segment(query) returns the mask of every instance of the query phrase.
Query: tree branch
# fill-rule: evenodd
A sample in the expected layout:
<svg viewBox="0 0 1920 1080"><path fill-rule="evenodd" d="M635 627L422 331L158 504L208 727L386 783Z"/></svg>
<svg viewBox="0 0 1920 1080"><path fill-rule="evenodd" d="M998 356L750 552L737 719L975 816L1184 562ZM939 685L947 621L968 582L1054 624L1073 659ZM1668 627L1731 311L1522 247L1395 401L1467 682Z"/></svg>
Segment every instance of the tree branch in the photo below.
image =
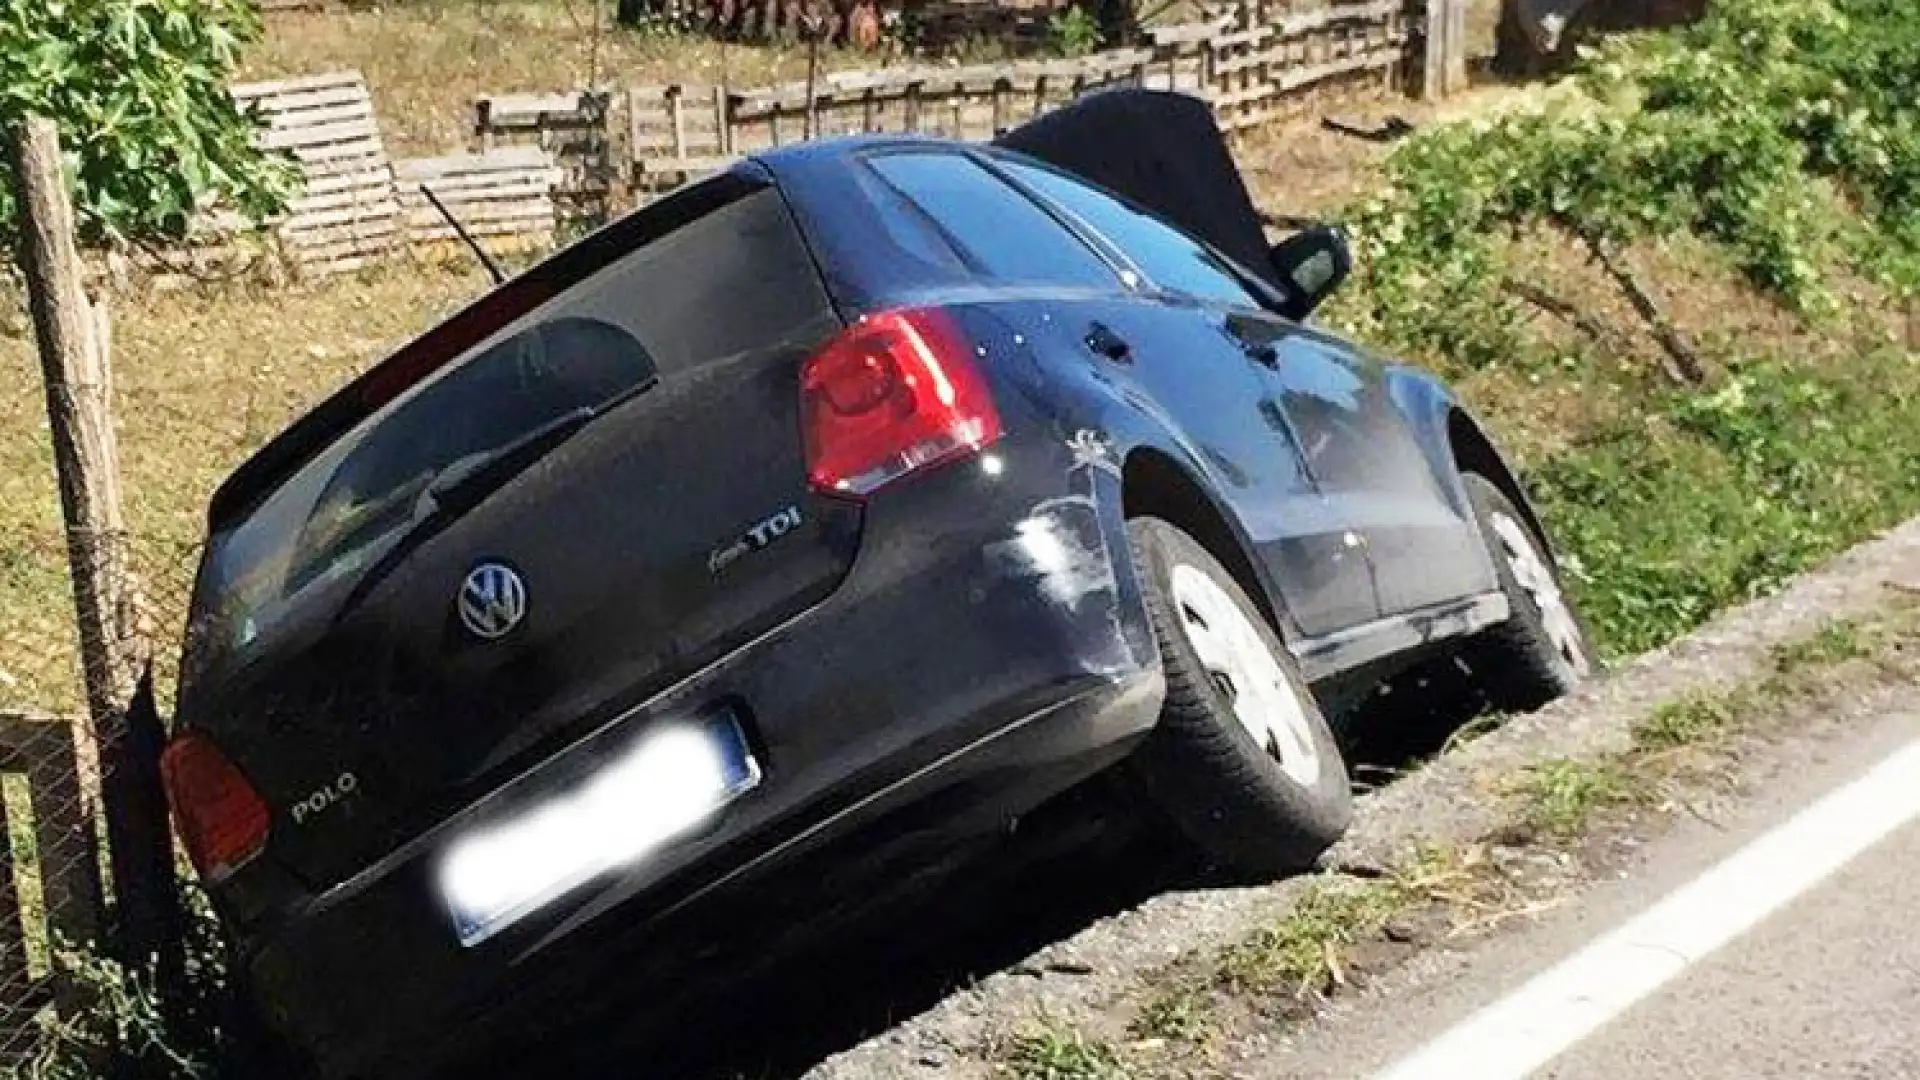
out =
<svg viewBox="0 0 1920 1080"><path fill-rule="evenodd" d="M1502 283L1503 289L1510 294L1563 321L1591 339L1603 348L1616 352L1627 352L1624 336L1616 328L1599 317L1588 314L1571 302L1531 283L1507 277Z"/></svg>
<svg viewBox="0 0 1920 1080"><path fill-rule="evenodd" d="M1613 280L1647 324L1667 355L1667 362L1662 366L1672 380L1683 385L1698 386L1706 381L1705 370L1695 351L1675 324L1665 315L1657 301L1633 274L1606 239L1590 229L1575 229L1593 258Z"/></svg>

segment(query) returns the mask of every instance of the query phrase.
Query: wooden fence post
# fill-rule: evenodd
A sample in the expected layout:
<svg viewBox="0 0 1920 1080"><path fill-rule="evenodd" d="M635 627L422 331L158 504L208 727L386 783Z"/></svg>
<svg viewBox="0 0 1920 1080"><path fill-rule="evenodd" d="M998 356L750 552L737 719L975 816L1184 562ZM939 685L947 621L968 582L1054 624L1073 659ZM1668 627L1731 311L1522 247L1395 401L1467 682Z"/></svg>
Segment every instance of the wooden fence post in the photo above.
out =
<svg viewBox="0 0 1920 1080"><path fill-rule="evenodd" d="M1437 100L1467 89L1465 25L1465 0L1427 0L1422 97L1428 100Z"/></svg>
<svg viewBox="0 0 1920 1080"><path fill-rule="evenodd" d="M45 117L29 116L10 135L9 146L19 218L19 264L24 276L37 337L63 513L89 711L100 736L117 732L132 694L140 660L138 644L127 631L130 613L123 518L121 513L116 443L110 416L111 374L108 360L109 332L104 308L95 306L84 293L82 267L75 246L74 214L64 178L57 127Z"/></svg>
<svg viewBox="0 0 1920 1080"><path fill-rule="evenodd" d="M110 850L119 905L118 942L122 958L138 964L177 945L177 913L170 836L159 791L157 715L129 738L129 718L146 664L146 645L133 630L139 597L129 572L112 417L108 322L103 308L87 298L75 238L74 213L63 170L57 126L47 118L29 115L7 136L21 234L18 254L36 330L58 483L62 503L79 641L103 807L109 826Z"/></svg>

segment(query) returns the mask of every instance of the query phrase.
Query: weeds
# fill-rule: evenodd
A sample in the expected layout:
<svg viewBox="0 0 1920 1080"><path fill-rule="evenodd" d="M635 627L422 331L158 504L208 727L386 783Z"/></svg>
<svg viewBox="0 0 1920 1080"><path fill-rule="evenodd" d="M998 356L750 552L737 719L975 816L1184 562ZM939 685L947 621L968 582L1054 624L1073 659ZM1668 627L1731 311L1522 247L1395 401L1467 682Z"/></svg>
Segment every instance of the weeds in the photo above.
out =
<svg viewBox="0 0 1920 1080"><path fill-rule="evenodd" d="M1227 989L1261 991L1276 990L1299 998L1343 980L1340 951L1371 936L1410 901L1401 884L1391 879L1361 881L1342 876L1327 876L1312 881L1284 920L1223 951L1215 977Z"/></svg>
<svg viewBox="0 0 1920 1080"><path fill-rule="evenodd" d="M1154 1038L1187 1043L1201 1043L1211 1036L1216 1022L1213 1000L1207 987L1187 981L1179 981L1149 1000L1130 1026L1131 1033L1141 1038Z"/></svg>
<svg viewBox="0 0 1920 1080"><path fill-rule="evenodd" d="M1766 674L1756 682L1727 690L1695 692L1660 706L1633 728L1633 748L1645 754L1711 743L1738 727L1744 718L1776 711L1783 700L1809 693L1849 663L1878 659L1895 650L1920 622L1920 613L1909 607L1897 607L1872 618L1831 620L1811 633L1774 646L1764 666Z"/></svg>
<svg viewBox="0 0 1920 1080"><path fill-rule="evenodd" d="M1775 649L1771 657L1771 666L1777 676L1790 676L1809 669L1832 666L1846 661L1865 658L1875 651L1879 636L1873 627L1856 620L1837 620L1824 625L1812 635L1783 644Z"/></svg>
<svg viewBox="0 0 1920 1080"><path fill-rule="evenodd" d="M1006 1053L1006 1063L1018 1080L1124 1080L1128 1075L1118 1051L1109 1043L1089 1037L1077 1030L1046 1024L1013 1039Z"/></svg>
<svg viewBox="0 0 1920 1080"><path fill-rule="evenodd" d="M1668 392L1653 398L1645 414L1620 418L1534 470L1532 487L1557 538L1581 568L1569 583L1604 653L1612 658L1639 653L1686 633L1725 607L1771 593L1794 574L1920 509L1920 474L1911 464L1920 454L1920 428L1911 421L1920 409L1920 364L1888 350L1811 368L1774 361L1750 361L1735 379L1714 395Z"/></svg>
<svg viewBox="0 0 1920 1080"><path fill-rule="evenodd" d="M1143 1004L1130 1025L1130 1034L1143 1039L1157 1039L1193 1046L1209 1042L1219 1027L1218 1007L1223 995L1263 997L1274 993L1294 1002L1338 988L1349 981L1343 954L1361 942L1376 938L1392 919L1427 896L1435 880L1438 862L1425 861L1424 855L1405 870L1367 881L1343 875L1326 875L1312 879L1284 918L1219 951L1197 967L1175 975Z"/></svg>
<svg viewBox="0 0 1920 1080"><path fill-rule="evenodd" d="M98 1080L101 1062L115 1062L116 1075L136 1076L146 1080L214 1080L236 1074L226 1060L236 1034L226 1026L235 1018L227 974L225 941L204 892L188 885L183 898L187 908L186 966L177 993L163 1002L154 964L128 965L65 941L55 943L53 966L86 996L90 1007L71 1016L44 1015L44 1035L33 1057L18 1068L20 1080Z"/></svg>
<svg viewBox="0 0 1920 1080"><path fill-rule="evenodd" d="M1536 831L1557 837L1570 837L1583 832L1596 812L1631 801L1637 795L1636 779L1611 762L1589 762L1570 759L1556 759L1528 768L1515 786L1515 792L1523 799L1522 822Z"/></svg>
<svg viewBox="0 0 1920 1080"><path fill-rule="evenodd" d="M1725 694L1697 693L1663 704L1633 728L1634 747L1651 752L1698 744L1718 735L1732 724L1737 715L1734 701Z"/></svg>
<svg viewBox="0 0 1920 1080"><path fill-rule="evenodd" d="M1386 162L1384 185L1351 208L1360 285L1337 310L1350 331L1432 361L1447 373L1507 389L1488 409L1496 428L1526 428L1545 405L1572 397L1580 430L1556 430L1550 451L1531 463L1529 481L1572 566L1572 588L1608 658L1640 653L1688 631L1724 607L1766 594L1806 567L1919 510L1920 364L1881 335L1902 300L1920 290L1920 146L1914 137L1913 71L1920 71L1920 8L1900 0L1725 0L1694 28L1608 41L1557 101L1472 123L1442 125L1409 141ZM1711 385L1667 387L1589 334L1572 350L1534 328L1535 309L1513 285L1562 262L1584 263L1593 237L1615 247L1683 240L1740 276L1750 290L1788 308L1817 341L1817 363L1781 329L1718 339ZM1697 276L1687 260L1655 254L1653 268L1677 280L1682 307ZM1870 325L1855 341L1831 340L1842 325ZM1623 306L1610 294L1581 305Z"/></svg>
<svg viewBox="0 0 1920 1080"><path fill-rule="evenodd" d="M1075 57L1087 55L1098 49L1105 42L1099 22L1085 7L1075 4L1056 11L1047 18L1047 34L1050 46L1062 56Z"/></svg>
<svg viewBox="0 0 1920 1080"><path fill-rule="evenodd" d="M1355 946L1381 940L1396 922L1423 923L1429 913L1450 924L1448 936L1477 933L1551 909L1565 899L1566 878L1531 870L1517 873L1490 853L1490 846L1567 851L1593 832L1598 818L1612 810L1644 804L1677 773L1667 757L1677 749L1710 749L1753 718L1776 714L1793 696L1827 684L1860 661L1886 662L1889 655L1907 647L1920 627L1920 604L1899 604L1869 618L1833 621L1774 648L1759 680L1729 690L1701 691L1664 704L1635 725L1630 750L1597 760L1553 759L1525 769L1503 788L1512 797L1511 828L1495 830L1503 839L1459 847L1424 846L1376 879L1329 875L1312 879L1284 918L1193 966L1181 966L1144 1002L1129 1029L1135 1036L1204 1047L1233 1022L1226 1003L1235 998L1301 1001L1336 991L1349 982Z"/></svg>

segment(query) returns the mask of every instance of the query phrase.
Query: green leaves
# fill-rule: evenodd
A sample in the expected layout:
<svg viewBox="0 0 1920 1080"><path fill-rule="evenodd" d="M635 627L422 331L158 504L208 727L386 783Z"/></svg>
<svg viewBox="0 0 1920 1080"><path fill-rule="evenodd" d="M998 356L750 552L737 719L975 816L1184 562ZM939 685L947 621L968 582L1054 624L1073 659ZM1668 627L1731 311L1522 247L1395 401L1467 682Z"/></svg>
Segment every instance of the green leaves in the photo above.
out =
<svg viewBox="0 0 1920 1080"><path fill-rule="evenodd" d="M59 124L73 179L83 240L172 239L184 236L195 213L222 204L257 220L281 210L298 176L289 161L261 154L250 142L255 124L234 105L226 86L242 45L258 37L258 20L248 0L0 0L0 126L10 126L29 111L51 116ZM0 162L0 238L11 237L15 227L10 183Z"/></svg>
<svg viewBox="0 0 1920 1080"><path fill-rule="evenodd" d="M1920 6L1903 0L1718 0L1703 23L1674 33L1614 39L1590 56L1570 98L1546 110L1439 128L1405 144L1388 162L1388 189L1358 206L1352 220L1369 309L1351 316L1405 347L1435 351L1462 365L1478 366L1510 352L1514 310L1501 291L1491 249L1497 237L1547 224L1619 242L1693 232L1723 244L1750 281L1801 311L1828 307L1823 255L1857 229L1822 184L1831 184L1868 217L1879 235L1875 243L1852 242L1847 251L1868 270L1909 293L1920 288Z"/></svg>

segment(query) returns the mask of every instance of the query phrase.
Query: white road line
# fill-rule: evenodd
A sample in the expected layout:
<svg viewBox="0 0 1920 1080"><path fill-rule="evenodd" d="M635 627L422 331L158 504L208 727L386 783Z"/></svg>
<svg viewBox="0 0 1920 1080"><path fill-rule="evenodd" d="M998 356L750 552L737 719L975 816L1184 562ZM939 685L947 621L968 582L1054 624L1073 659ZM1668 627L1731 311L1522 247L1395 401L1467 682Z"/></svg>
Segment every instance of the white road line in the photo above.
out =
<svg viewBox="0 0 1920 1080"><path fill-rule="evenodd" d="M1374 1080L1520 1080L1828 877L1878 841L1920 817L1920 741L1915 741L1846 786L1826 796L1683 887L1376 1076Z"/></svg>

